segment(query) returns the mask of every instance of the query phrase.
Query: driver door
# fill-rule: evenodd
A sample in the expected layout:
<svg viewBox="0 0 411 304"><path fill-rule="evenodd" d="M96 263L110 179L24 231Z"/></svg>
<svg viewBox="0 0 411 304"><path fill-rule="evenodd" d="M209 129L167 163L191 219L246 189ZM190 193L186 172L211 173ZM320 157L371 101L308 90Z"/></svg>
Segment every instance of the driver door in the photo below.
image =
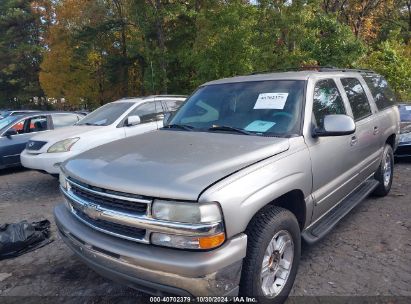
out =
<svg viewBox="0 0 411 304"><path fill-rule="evenodd" d="M2 164L5 166L9 166L16 165L20 163L20 156L21 152L25 149L26 144L32 136L38 132L45 131L49 129L49 125L47 116L37 116L25 119L18 122L9 128L15 130L17 134L8 137L3 135L1 139L2 142L0 146L0 154L2 157Z"/></svg>
<svg viewBox="0 0 411 304"><path fill-rule="evenodd" d="M307 136L306 141L309 149L312 164L313 186L313 195L315 202L313 221L317 219L345 197L354 188L356 174L355 167L358 158L356 149L357 147L356 142L352 140L353 135L348 135L344 136L337 136L321 137L315 138L311 136ZM337 85L334 79L320 79L315 83L313 96L312 127L321 127L325 116L333 114L347 114L349 107L344 101Z"/></svg>

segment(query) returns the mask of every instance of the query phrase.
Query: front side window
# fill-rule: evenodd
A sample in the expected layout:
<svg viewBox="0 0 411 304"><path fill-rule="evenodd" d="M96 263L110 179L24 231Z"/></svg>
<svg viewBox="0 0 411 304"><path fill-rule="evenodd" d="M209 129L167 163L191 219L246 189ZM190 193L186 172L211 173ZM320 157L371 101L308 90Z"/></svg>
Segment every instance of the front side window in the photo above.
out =
<svg viewBox="0 0 411 304"><path fill-rule="evenodd" d="M52 114L52 116L53 124L54 128L58 128L67 126L71 126L78 122L78 116L74 114Z"/></svg>
<svg viewBox="0 0 411 304"><path fill-rule="evenodd" d="M343 101L337 86L333 79L325 79L317 82L314 88L313 104L313 108L314 122L316 126L322 128L323 126L324 119L326 115L341 114L346 114L346 112Z"/></svg>
<svg viewBox="0 0 411 304"><path fill-rule="evenodd" d="M396 104L396 99L394 94L388 85L387 81L383 77L379 75L364 75L363 77L372 94L378 109L381 110L392 106Z"/></svg>
<svg viewBox="0 0 411 304"><path fill-rule="evenodd" d="M160 103L158 102L150 102L142 104L135 109L130 112L129 116L136 115L140 117L141 123L145 123L152 122L159 120L163 118L162 116L164 112Z"/></svg>
<svg viewBox="0 0 411 304"><path fill-rule="evenodd" d="M134 104L130 102L113 102L115 103L110 103L103 106L97 109L78 122L77 125L88 125L101 126L105 126L109 125L113 123L126 111Z"/></svg>
<svg viewBox="0 0 411 304"><path fill-rule="evenodd" d="M368 99L362 86L358 79L354 78L341 78L341 82L347 95L353 114L355 122L372 114Z"/></svg>
<svg viewBox="0 0 411 304"><path fill-rule="evenodd" d="M304 96L305 80L268 80L266 81L257 81L217 84L200 87L181 107L170 122L170 126L177 125L184 125L192 130L212 132L217 131L239 133L257 135L287 136L299 134L301 125L301 112Z"/></svg>

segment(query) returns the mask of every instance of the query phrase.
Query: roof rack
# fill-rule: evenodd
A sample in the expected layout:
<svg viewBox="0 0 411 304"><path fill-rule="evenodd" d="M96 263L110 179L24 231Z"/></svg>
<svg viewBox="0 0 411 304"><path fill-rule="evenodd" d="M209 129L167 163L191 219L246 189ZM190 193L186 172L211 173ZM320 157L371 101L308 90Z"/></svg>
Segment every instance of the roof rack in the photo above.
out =
<svg viewBox="0 0 411 304"><path fill-rule="evenodd" d="M280 69L269 71L264 71L254 72L249 75L252 75L270 73L280 72L295 71L308 71L327 72L333 71L344 72L348 72L369 73L376 73L372 70L368 69L359 69L343 68L339 68L332 66L303 66L299 67L295 67Z"/></svg>

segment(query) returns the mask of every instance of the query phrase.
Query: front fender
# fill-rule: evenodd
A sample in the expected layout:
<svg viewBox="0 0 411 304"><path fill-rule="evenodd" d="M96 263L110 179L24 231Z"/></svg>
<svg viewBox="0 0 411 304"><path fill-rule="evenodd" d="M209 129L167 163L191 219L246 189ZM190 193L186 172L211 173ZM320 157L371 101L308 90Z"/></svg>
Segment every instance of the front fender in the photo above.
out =
<svg viewBox="0 0 411 304"><path fill-rule="evenodd" d="M223 211L227 236L229 238L239 233L244 232L253 216L263 207L277 198L293 190L301 190L307 203L307 208L306 212L309 222L312 212L312 206L310 196L312 185L311 163L308 150L304 143L303 138L296 138L290 141L290 149L284 152L242 170L215 184L203 192L198 201L205 202L216 201L220 203Z"/></svg>

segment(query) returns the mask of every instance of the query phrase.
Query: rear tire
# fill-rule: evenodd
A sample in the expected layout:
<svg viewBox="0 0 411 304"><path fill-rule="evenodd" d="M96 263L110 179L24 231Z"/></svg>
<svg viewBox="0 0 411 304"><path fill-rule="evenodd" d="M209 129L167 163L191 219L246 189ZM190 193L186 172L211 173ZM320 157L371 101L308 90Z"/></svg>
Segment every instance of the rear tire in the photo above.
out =
<svg viewBox="0 0 411 304"><path fill-rule="evenodd" d="M251 221L246 231L248 237L247 254L244 260L240 285L240 296L258 297L259 303L283 303L287 298L293 285L297 272L301 251L301 239L299 225L295 216L288 210L275 206L267 206L260 211Z"/></svg>
<svg viewBox="0 0 411 304"><path fill-rule="evenodd" d="M374 190L373 195L382 197L387 195L390 191L392 183L394 170L394 159L393 150L390 145L386 144L384 148L382 159L380 165L378 169L375 173L374 178L379 182L378 187Z"/></svg>

